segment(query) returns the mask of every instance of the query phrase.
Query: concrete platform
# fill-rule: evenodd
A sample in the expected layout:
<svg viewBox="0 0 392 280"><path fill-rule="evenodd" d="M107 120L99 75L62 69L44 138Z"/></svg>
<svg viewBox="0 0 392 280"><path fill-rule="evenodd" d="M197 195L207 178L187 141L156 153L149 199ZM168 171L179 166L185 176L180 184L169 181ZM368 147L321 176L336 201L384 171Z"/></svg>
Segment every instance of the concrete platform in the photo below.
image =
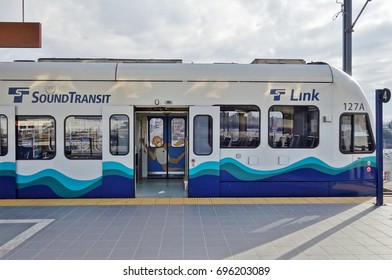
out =
<svg viewBox="0 0 392 280"><path fill-rule="evenodd" d="M391 197L384 197L385 206L374 206L375 198L221 198L214 199L168 198L40 200L0 200L0 260L56 260L101 260L188 259L217 260L221 259L270 260L313 259L330 260L385 259L392 260L392 204Z"/></svg>

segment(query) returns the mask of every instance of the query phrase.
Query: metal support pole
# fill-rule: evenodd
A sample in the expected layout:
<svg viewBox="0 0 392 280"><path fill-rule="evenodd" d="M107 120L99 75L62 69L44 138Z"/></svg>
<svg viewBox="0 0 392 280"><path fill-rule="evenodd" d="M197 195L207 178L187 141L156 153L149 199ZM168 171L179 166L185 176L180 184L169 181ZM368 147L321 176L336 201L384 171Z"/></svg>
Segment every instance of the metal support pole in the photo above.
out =
<svg viewBox="0 0 392 280"><path fill-rule="evenodd" d="M24 6L25 8L24 0L22 0L22 22L25 22L25 15Z"/></svg>
<svg viewBox="0 0 392 280"><path fill-rule="evenodd" d="M354 31L354 27L360 16L361 16L367 5L371 0L367 0L366 3L365 3L357 17L351 26L351 28L350 26L352 32Z"/></svg>
<svg viewBox="0 0 392 280"><path fill-rule="evenodd" d="M343 19L343 71L347 73L348 75L352 75L352 27L351 29L352 23L352 0L345 0L344 2Z"/></svg>
<svg viewBox="0 0 392 280"><path fill-rule="evenodd" d="M391 91L385 87L384 89L380 89L376 90L376 94L375 98L376 102L376 151L377 173L377 181L376 192L377 198L376 205L379 206L384 205L383 198L383 103L388 103L391 98Z"/></svg>
<svg viewBox="0 0 392 280"><path fill-rule="evenodd" d="M376 158L377 172L376 195L376 205L381 206L384 204L383 199L383 115L382 96L383 90L376 90L376 120Z"/></svg>

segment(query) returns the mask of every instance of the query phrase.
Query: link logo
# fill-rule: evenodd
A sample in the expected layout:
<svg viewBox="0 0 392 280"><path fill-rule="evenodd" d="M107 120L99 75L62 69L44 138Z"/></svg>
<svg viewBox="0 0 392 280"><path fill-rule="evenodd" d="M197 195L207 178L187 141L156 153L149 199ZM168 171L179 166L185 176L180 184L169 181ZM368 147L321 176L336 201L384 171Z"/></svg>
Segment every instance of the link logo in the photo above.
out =
<svg viewBox="0 0 392 280"><path fill-rule="evenodd" d="M296 89L291 89L289 101L320 101L319 98L319 92L315 90L317 89L312 89L312 91L302 92L294 90ZM281 99L281 95L285 95L286 93L286 89L271 89L269 94L274 96L274 101L280 101Z"/></svg>
<svg viewBox="0 0 392 280"><path fill-rule="evenodd" d="M280 96L285 94L286 92L286 90L284 89L271 89L270 91L270 95L274 95L274 101L280 101Z"/></svg>
<svg viewBox="0 0 392 280"><path fill-rule="evenodd" d="M24 94L25 95L29 95L29 88L25 88L11 87L9 90L8 94L14 96L14 103L22 103Z"/></svg>

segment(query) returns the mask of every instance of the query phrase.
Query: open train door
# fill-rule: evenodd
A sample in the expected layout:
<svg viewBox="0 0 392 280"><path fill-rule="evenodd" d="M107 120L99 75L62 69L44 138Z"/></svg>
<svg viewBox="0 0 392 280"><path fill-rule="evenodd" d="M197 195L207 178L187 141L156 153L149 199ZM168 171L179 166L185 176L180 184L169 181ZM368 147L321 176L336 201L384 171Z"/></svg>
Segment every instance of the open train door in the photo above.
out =
<svg viewBox="0 0 392 280"><path fill-rule="evenodd" d="M220 196L220 182L219 178L220 174L220 152L219 148L220 144L219 138L220 120L220 108L216 106L192 106L189 110L189 155L188 192L188 197L216 197Z"/></svg>
<svg viewBox="0 0 392 280"><path fill-rule="evenodd" d="M16 187L16 179L15 142L15 106L0 106L0 199L5 199L7 198L12 199L16 198L17 194Z"/></svg>
<svg viewBox="0 0 392 280"><path fill-rule="evenodd" d="M102 161L103 177L102 181L103 189L102 197L135 197L134 178L134 141L133 137L134 125L134 110L133 106L105 106L103 109L103 126L102 149L103 157Z"/></svg>

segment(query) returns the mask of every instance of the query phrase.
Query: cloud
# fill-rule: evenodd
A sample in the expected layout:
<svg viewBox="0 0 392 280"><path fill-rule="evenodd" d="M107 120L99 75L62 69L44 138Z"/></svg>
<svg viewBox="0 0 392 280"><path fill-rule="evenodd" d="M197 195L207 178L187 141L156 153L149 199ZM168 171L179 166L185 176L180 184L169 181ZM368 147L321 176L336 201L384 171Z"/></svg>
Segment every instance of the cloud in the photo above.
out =
<svg viewBox="0 0 392 280"><path fill-rule="evenodd" d="M302 58L308 61L325 61L336 67L341 69L342 43L342 17L332 20L333 15L340 11L341 7L331 0L303 0L299 1L283 0L265 1L253 0L85 0L30 0L25 2L26 21L40 21L43 25L43 49L0 49L0 60L27 59L36 59L40 57L100 57L133 58L180 58L187 62L230 62L249 63L255 58ZM371 1L355 27L353 35L353 75L360 83L371 99L376 86L380 87L392 87L392 71L389 60L392 56L392 40L389 35L392 25L392 1ZM0 20L20 20L20 4L10 0L0 0ZM353 19L358 14L365 1L353 1Z"/></svg>

